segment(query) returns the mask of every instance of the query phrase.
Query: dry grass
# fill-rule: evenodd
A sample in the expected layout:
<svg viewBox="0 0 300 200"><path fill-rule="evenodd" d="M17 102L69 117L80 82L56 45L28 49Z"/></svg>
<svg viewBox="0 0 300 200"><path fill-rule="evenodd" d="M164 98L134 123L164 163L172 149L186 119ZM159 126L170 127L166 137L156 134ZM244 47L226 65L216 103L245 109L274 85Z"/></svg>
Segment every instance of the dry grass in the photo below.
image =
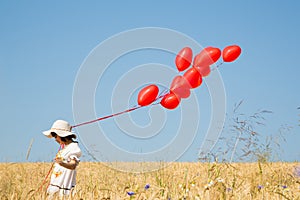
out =
<svg viewBox="0 0 300 200"><path fill-rule="evenodd" d="M195 199L228 199L232 200L241 199L245 200L249 199L265 199L269 200L276 199L288 199L295 200L300 198L299 178L300 174L295 174L295 169L299 163L240 163L228 164L224 163L220 164L212 163L158 163L161 167L159 170L141 173L126 173L115 170L101 163L96 163L84 162L79 164L77 179L76 193L72 199L109 199L113 200L122 199ZM11 200L18 199L46 199L46 183L40 192L38 190L52 163L2 163L0 166L0 199L7 199ZM131 197L128 192L135 192ZM130 167L134 163L126 163ZM148 183L149 188L144 189Z"/></svg>

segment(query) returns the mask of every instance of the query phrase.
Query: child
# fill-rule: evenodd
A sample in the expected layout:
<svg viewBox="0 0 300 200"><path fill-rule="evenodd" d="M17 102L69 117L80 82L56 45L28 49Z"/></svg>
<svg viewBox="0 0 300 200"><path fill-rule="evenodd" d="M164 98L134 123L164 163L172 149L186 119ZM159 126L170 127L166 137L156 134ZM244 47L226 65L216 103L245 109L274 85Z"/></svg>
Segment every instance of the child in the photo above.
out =
<svg viewBox="0 0 300 200"><path fill-rule="evenodd" d="M71 127L67 121L61 120L55 121L50 130L42 132L43 134L49 138L55 138L56 142L58 142L61 146L61 150L57 154L55 158L54 168L52 173L49 187L47 188L47 192L51 198L54 194L59 193L60 197L67 195L68 197L71 193L71 190L75 187L76 183L76 168L79 163L79 158L82 154L77 142L72 139L76 139L76 135L71 131Z"/></svg>

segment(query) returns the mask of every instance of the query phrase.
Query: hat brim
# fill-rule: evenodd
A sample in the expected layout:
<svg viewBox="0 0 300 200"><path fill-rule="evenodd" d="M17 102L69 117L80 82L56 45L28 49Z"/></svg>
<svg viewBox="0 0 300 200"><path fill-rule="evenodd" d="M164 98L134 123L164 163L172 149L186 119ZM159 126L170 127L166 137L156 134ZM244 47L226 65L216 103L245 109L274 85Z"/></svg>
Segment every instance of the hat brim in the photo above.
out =
<svg viewBox="0 0 300 200"><path fill-rule="evenodd" d="M43 133L46 137L51 138L53 137L51 133L51 132L55 132L58 136L62 137L66 137L70 135L74 135L76 137L75 133L73 132L58 130L51 130L51 129L47 131L43 131Z"/></svg>

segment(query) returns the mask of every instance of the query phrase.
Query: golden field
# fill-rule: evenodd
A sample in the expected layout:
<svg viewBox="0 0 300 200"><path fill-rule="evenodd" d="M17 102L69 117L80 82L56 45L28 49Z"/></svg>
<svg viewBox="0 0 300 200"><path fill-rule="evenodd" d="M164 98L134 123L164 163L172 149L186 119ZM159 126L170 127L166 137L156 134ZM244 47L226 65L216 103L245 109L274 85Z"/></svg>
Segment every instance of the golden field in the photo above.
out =
<svg viewBox="0 0 300 200"><path fill-rule="evenodd" d="M102 163L92 162L83 162L78 165L76 193L71 199L108 199L112 200L125 199L153 199L170 199L174 200L185 199L203 199L208 200L221 199L236 200L241 199L246 200L259 199L274 200L289 199L293 200L300 199L300 168L299 163L203 163L198 162L192 163L183 163L179 162L169 163L119 163L119 165L135 168L139 165L143 168L143 166L156 165L160 167L157 170L149 172L146 171L138 173L128 172L122 172ZM52 165L51 163L2 163L0 166L0 196L1 200L7 199L12 200L16 199L20 200L35 199L47 199L46 192L48 181L43 185L43 181Z"/></svg>

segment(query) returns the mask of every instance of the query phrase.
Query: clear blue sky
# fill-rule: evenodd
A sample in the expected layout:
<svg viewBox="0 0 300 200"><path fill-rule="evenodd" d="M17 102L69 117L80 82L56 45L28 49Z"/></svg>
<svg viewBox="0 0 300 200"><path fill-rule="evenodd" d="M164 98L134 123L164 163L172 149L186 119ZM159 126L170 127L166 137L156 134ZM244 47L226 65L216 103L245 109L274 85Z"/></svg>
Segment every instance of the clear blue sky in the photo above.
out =
<svg viewBox="0 0 300 200"><path fill-rule="evenodd" d="M50 161L58 148L54 141L44 137L41 132L48 129L56 119L64 119L74 124L72 101L74 86L80 67L93 49L102 42L115 35L133 29L147 27L158 27L179 32L193 39L203 46L214 46L222 48L231 44L239 44L242 48L242 54L236 62L224 65L219 70L223 81L226 94L226 106L229 114L236 103L243 99L242 112L252 113L259 109L272 110L273 114L266 117L265 134L277 133L282 124L293 127L280 147L285 151L280 159L287 161L300 160L299 145L300 136L299 127L300 112L299 75L300 16L300 3L296 1L257 1L144 1L90 1L86 2L60 1L43 2L35 1L0 1L0 89L1 93L0 104L1 137L0 154L0 162L25 161L26 153L31 140L34 140L28 161ZM121 61L110 68L111 72L107 71L108 76L98 85L95 97L96 116L100 117L115 112L111 107L110 94L105 94L113 89L119 78L136 66L149 63L161 63L175 69L174 62L175 55L168 54L161 58L159 53L150 50L135 54L124 55ZM145 150L137 144L132 144L131 140L116 134L115 120L108 119L102 123L104 132L113 134L111 139L115 144L126 147L137 145L137 149L125 149L136 151L146 151L149 144L145 143ZM179 159L183 161L196 161L206 124L203 129L200 127L192 144ZM172 122L164 127L158 135L160 142L153 142L150 151L160 148L171 139L174 126ZM207 92L204 85L194 91L203 107L201 117L202 123L208 123L205 105L210 103L209 99L202 102L201 95L205 96ZM131 118L134 122L143 126L148 119L143 120L143 116L148 116L147 107L142 110L134 111ZM172 118L178 119L176 110L164 112ZM134 94L127 106L136 105ZM94 141L101 148L101 141ZM225 123L229 123L230 113ZM80 136L88 133L80 132ZM221 134L226 138L226 132Z"/></svg>

